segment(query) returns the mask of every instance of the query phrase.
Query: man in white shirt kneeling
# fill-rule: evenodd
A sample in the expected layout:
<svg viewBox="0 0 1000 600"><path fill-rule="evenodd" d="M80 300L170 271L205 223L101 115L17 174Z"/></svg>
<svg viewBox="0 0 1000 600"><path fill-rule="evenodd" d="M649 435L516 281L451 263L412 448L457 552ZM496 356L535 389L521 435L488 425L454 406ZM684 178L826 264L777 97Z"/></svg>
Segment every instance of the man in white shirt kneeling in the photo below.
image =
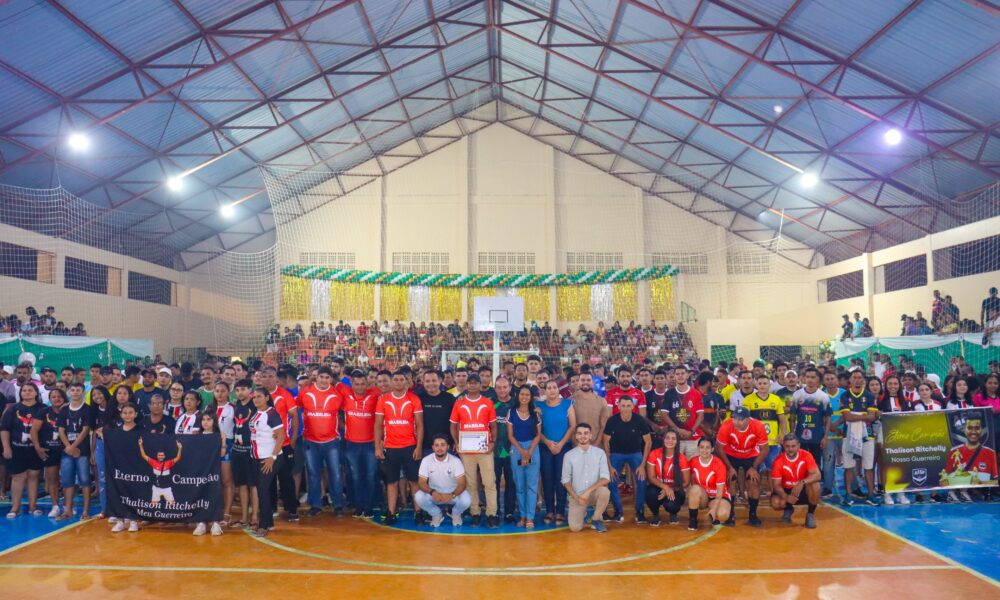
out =
<svg viewBox="0 0 1000 600"><path fill-rule="evenodd" d="M453 525L461 526L463 522L463 513L471 506L472 498L466 488L465 470L461 460L448 452L450 446L445 435L436 435L432 440L432 453L422 459L418 473L418 484L419 488L414 497L416 504L431 516L430 526L437 528L445 520L440 505L450 505Z"/></svg>

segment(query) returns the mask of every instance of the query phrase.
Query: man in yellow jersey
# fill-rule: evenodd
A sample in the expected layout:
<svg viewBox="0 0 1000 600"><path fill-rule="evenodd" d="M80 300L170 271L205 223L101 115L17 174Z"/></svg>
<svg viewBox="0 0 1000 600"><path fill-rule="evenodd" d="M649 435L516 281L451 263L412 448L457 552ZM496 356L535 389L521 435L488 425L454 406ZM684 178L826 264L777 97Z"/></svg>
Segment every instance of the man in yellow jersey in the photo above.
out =
<svg viewBox="0 0 1000 600"><path fill-rule="evenodd" d="M788 431L788 425L785 408L785 402L770 391L771 385L771 379L765 374L759 374L755 380L756 390L744 398L742 405L748 409L752 418L756 419L763 424L768 435L769 453L761 467L761 471L770 471L774 461L781 452L780 440ZM770 487L768 478L763 478L764 487Z"/></svg>

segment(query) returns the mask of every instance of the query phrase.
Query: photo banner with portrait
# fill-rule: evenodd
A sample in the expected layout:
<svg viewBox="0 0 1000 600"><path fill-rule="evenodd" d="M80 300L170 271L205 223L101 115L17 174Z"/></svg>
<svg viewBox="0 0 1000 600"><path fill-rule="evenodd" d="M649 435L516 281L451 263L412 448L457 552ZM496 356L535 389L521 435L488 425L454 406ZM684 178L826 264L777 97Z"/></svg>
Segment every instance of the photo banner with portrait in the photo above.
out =
<svg viewBox="0 0 1000 600"><path fill-rule="evenodd" d="M911 492L942 489L980 488L998 485L996 453L993 449L995 432L992 427L992 415L989 409L973 408L967 409L919 412L885 413L881 415L884 439L882 455L886 469L886 492Z"/></svg>
<svg viewBox="0 0 1000 600"><path fill-rule="evenodd" d="M181 523L213 522L222 520L223 514L220 466L221 438L217 435L141 435L139 430L110 429L105 431L107 498L109 506L109 516L136 520Z"/></svg>

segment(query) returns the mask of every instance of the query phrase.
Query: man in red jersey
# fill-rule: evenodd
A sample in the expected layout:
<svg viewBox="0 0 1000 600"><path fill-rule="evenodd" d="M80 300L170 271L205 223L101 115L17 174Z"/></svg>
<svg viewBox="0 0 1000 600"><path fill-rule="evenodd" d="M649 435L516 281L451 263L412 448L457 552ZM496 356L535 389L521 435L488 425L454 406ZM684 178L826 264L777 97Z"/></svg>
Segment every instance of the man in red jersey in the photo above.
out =
<svg viewBox="0 0 1000 600"><path fill-rule="evenodd" d="M367 374L364 370L355 369L350 374L351 386L345 386L346 390L342 393L344 400L342 405L345 419L344 449L350 472L350 489L355 510L354 516L360 518L371 518L373 514L372 509L377 478L377 464L374 451L374 437L375 409L380 394L378 389L369 390Z"/></svg>
<svg viewBox="0 0 1000 600"><path fill-rule="evenodd" d="M322 510L323 472L325 468L328 477L329 497L336 516L343 515L343 498L342 479L340 475L340 442L338 430L338 413L342 409L343 397L337 390L335 376L331 367L324 366L317 370L315 385L300 390L298 398L302 413L304 428L302 435L308 481L308 502L310 507L305 516L317 516Z"/></svg>
<svg viewBox="0 0 1000 600"><path fill-rule="evenodd" d="M815 511L820 498L820 481L823 477L814 458L808 451L800 449L800 443L794 433L787 433L782 440L783 452L775 459L771 473L773 493L769 499L773 510L783 510L782 522L790 523L797 504L807 504L808 510L804 526L811 529L816 528Z"/></svg>
<svg viewBox="0 0 1000 600"><path fill-rule="evenodd" d="M988 484L997 480L998 476L997 458L994 450L981 444L982 426L982 415L973 413L965 421L964 431L966 443L951 449L945 469L946 475L952 474L957 477L960 471L973 475L972 485ZM946 480L940 484L948 485Z"/></svg>
<svg viewBox="0 0 1000 600"><path fill-rule="evenodd" d="M278 386L278 377L276 369L270 366L265 366L260 372L260 385L270 393L276 410L283 422L286 434L281 453L285 456L285 460L280 462L281 467L277 474L277 485L289 522L299 522L298 499L293 474L295 454L297 450L299 431L299 414L296 400L287 389ZM278 506L275 501L273 505Z"/></svg>
<svg viewBox="0 0 1000 600"><path fill-rule="evenodd" d="M757 527L761 526L761 522L757 515L760 490L760 478L759 467L768 456L768 436L764 425L759 421L750 417L749 409L740 405L732 412L732 418L721 425L717 437L716 452L726 467L729 481L735 481L740 471L745 471L749 513L749 525ZM726 525L735 525L735 515L731 515Z"/></svg>
<svg viewBox="0 0 1000 600"><path fill-rule="evenodd" d="M617 370L617 377L618 387L614 389L609 389L606 393L606 399L611 409L612 414L618 414L618 399L624 396L631 396L634 401L634 410L645 419L646 415L646 403L645 394L638 388L632 386L632 376L631 369L626 365L624 365Z"/></svg>
<svg viewBox="0 0 1000 600"><path fill-rule="evenodd" d="M481 520L479 501L479 483L481 478L485 493L486 501L487 523L491 529L498 527L496 485L493 449L496 442L497 428L495 408L492 401L481 394L482 383L479 375L474 373L467 377L465 394L454 402L450 418L451 437L456 441L457 448L464 467L468 490L473 499L470 509L473 525L479 525ZM472 448L466 440L480 440L485 437L486 447Z"/></svg>
<svg viewBox="0 0 1000 600"><path fill-rule="evenodd" d="M418 490L418 479L419 463L422 457L423 423L423 409L419 398L414 394L407 391L408 383L406 375L399 370L392 375L390 392L381 396L376 404L375 415L375 455L381 462L381 468L387 484L387 500L388 510L383 520L385 524L392 524L397 520L398 485L401 469L409 485L412 495Z"/></svg>

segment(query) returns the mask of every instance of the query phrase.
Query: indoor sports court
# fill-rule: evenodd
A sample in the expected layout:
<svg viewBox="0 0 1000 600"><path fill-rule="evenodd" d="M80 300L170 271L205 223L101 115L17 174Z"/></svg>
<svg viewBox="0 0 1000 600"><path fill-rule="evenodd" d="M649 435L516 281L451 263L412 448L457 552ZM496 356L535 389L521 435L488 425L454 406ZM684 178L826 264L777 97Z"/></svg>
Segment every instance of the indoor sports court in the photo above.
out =
<svg viewBox="0 0 1000 600"><path fill-rule="evenodd" d="M304 598L655 597L856 598L861 597L990 598L1000 590L1000 293L1000 2L987 0L0 0L0 515L0 598Z"/></svg>

